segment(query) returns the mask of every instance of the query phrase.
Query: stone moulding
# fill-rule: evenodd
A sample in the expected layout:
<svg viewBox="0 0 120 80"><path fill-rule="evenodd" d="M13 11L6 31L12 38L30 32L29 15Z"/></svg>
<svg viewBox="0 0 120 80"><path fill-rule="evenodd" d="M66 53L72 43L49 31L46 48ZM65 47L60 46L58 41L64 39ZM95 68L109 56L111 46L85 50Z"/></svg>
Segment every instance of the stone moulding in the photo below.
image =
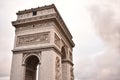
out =
<svg viewBox="0 0 120 80"><path fill-rule="evenodd" d="M50 21L52 22L48 22L38 23L25 25L20 26L16 28L16 32L21 31L30 30L37 29L42 28L40 29L44 28L54 25L54 22Z"/></svg>
<svg viewBox="0 0 120 80"><path fill-rule="evenodd" d="M32 22L41 21L42 20L54 18L56 16L55 12L54 14L52 14L40 16L30 18L18 20L17 21L13 21L12 24L14 26L21 24L29 23Z"/></svg>

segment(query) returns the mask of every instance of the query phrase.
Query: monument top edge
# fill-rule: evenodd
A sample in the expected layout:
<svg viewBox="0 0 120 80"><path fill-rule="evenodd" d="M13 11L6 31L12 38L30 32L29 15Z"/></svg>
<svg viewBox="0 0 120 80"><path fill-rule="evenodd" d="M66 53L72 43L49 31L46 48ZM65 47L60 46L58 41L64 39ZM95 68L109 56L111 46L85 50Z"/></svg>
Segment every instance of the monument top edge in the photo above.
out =
<svg viewBox="0 0 120 80"><path fill-rule="evenodd" d="M54 8L56 11L56 8L54 4L50 4L52 5L46 5L39 7L29 9L21 10L23 11L19 11L15 14L19 15L29 13L35 11L39 11L47 9Z"/></svg>

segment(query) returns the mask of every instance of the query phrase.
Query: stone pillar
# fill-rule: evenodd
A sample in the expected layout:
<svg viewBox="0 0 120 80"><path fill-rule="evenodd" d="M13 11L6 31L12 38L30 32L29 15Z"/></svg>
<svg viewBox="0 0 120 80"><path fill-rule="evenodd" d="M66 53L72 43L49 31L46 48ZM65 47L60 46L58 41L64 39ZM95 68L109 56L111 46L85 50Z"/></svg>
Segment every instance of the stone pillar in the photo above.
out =
<svg viewBox="0 0 120 80"><path fill-rule="evenodd" d="M12 67L11 71L10 80L23 80L23 77L24 73L23 75L24 67L22 65L22 60L23 54L19 53L13 53L14 55L13 56L12 63Z"/></svg>
<svg viewBox="0 0 120 80"><path fill-rule="evenodd" d="M38 66L39 66L38 71L38 80L42 80L40 79L41 77L41 63L39 63Z"/></svg>
<svg viewBox="0 0 120 80"><path fill-rule="evenodd" d="M68 74L67 71L68 73L67 68L67 64L66 63L62 63L62 80L68 80Z"/></svg>
<svg viewBox="0 0 120 80"><path fill-rule="evenodd" d="M23 66L22 69L22 80L25 80L25 74L26 68L25 64L21 65Z"/></svg>

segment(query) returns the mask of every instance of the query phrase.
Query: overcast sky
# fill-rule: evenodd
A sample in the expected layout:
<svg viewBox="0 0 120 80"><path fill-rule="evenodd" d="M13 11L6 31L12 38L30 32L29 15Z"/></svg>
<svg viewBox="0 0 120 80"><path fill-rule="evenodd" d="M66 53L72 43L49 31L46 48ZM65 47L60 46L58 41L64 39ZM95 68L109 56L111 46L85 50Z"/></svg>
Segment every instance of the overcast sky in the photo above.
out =
<svg viewBox="0 0 120 80"><path fill-rule="evenodd" d="M73 52L74 62L74 66L75 80L120 80L120 29L120 1L118 0L1 0L0 5L0 56L0 80L9 80L11 62L12 60L12 54L11 50L13 49L14 39L14 27L12 27L11 22L11 21L15 21L17 17L16 14L17 11L27 9L34 8L40 6L48 5L54 3L56 6L67 26L73 36L73 39L76 45Z"/></svg>

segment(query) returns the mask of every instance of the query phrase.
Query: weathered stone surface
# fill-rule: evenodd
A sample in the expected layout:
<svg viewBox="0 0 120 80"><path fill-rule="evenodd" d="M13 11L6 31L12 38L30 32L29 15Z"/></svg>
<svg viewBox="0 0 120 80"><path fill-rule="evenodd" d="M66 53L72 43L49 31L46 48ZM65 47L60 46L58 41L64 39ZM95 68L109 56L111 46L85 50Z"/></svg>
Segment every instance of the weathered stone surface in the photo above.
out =
<svg viewBox="0 0 120 80"><path fill-rule="evenodd" d="M27 35L17 36L17 42L16 46L28 45L35 44L46 43L50 42L50 35L49 37L50 33L51 32L42 32L44 33L39 33L31 34Z"/></svg>
<svg viewBox="0 0 120 80"><path fill-rule="evenodd" d="M15 35L15 45L13 51L13 56L12 63L10 80L54 80L74 80L73 68L72 55L72 48L74 47L74 43L72 40L72 36L70 33L61 17L56 8L54 5L49 5L47 6L41 7L29 9L30 10L19 11L17 14L17 20L12 22L13 26L16 28Z"/></svg>

